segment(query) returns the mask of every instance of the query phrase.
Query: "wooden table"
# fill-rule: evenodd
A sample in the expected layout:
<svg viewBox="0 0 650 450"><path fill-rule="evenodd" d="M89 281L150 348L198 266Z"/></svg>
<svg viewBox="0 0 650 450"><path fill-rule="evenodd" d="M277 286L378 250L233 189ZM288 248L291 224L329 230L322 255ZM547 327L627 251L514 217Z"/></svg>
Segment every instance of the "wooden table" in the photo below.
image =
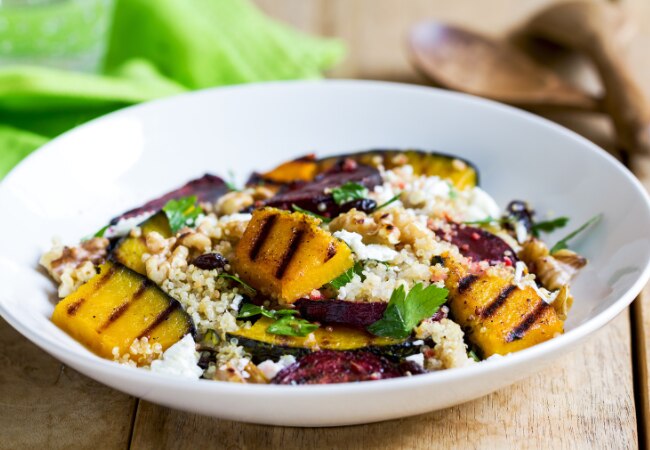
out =
<svg viewBox="0 0 650 450"><path fill-rule="evenodd" d="M304 429L260 426L213 419L162 407L127 396L95 382L62 365L22 337L0 319L0 448L124 448L149 449L172 448L405 448L622 448L647 447L648 427L648 382L645 350L650 336L650 310L650 289L646 288L645 303L637 302L583 346L539 374L486 397L456 407L411 418L370 425L324 429ZM347 60L330 75L335 77L379 79L423 83L408 63L404 50L405 32L413 22L432 17L466 25L491 34L504 33L536 9L552 1L541 0L257 0L265 11L306 31L345 39L350 50ZM628 0L622 4L631 9L641 31L629 45L628 60L646 92L650 95L650 1ZM611 127L604 118L557 114L553 118L585 134L603 147L612 147ZM639 158L633 161L636 173L650 187L650 158Z"/></svg>

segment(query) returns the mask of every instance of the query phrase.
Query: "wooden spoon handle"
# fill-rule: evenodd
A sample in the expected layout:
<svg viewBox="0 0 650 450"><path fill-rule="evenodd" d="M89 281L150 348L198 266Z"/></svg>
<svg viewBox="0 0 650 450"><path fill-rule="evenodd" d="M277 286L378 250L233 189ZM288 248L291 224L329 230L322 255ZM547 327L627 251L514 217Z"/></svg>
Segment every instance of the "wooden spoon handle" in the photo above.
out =
<svg viewBox="0 0 650 450"><path fill-rule="evenodd" d="M621 148L629 153L645 153L650 154L650 113L643 93L633 79L625 64L618 55L618 51L606 39L601 39L594 46L592 57L600 76L605 89L605 95L603 101L604 108L611 116Z"/></svg>

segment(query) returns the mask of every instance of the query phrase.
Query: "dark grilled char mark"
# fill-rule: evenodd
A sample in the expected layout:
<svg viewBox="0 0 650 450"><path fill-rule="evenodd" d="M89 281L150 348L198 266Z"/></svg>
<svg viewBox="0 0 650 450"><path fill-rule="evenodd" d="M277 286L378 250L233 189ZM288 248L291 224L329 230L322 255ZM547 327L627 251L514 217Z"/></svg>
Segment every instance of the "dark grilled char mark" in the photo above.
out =
<svg viewBox="0 0 650 450"><path fill-rule="evenodd" d="M176 310L180 308L180 303L173 301L170 305L157 316L153 321L138 337L139 338L148 337L154 329L162 323Z"/></svg>
<svg viewBox="0 0 650 450"><path fill-rule="evenodd" d="M95 286L95 292L99 291L102 286L106 284L115 273L116 271L115 267L112 266L98 281ZM67 314L73 317L86 300L85 298L81 298L67 307Z"/></svg>
<svg viewBox="0 0 650 450"><path fill-rule="evenodd" d="M266 217L260 228L260 230L250 250L249 255L251 261L254 261L257 257L264 243L267 239L277 219L277 215L271 215Z"/></svg>
<svg viewBox="0 0 650 450"><path fill-rule="evenodd" d="M277 279L282 279L288 266L293 258L298 249L302 242L305 231L302 229L294 229L293 234L289 243L286 251L281 260L277 271L275 275Z"/></svg>
<svg viewBox="0 0 650 450"><path fill-rule="evenodd" d="M143 280L138 288L131 297L132 298L128 299L123 303L114 309L106 321L99 327L98 332L104 331L106 329L116 321L120 317L125 313L132 303L139 299L146 291L150 287L151 283L148 279Z"/></svg>
<svg viewBox="0 0 650 450"><path fill-rule="evenodd" d="M330 242L327 248L327 254L324 262L326 262L328 261L336 255L336 248L334 244Z"/></svg>
<svg viewBox="0 0 650 450"><path fill-rule="evenodd" d="M469 275L464 277L459 280L458 288L458 292L461 294L469 290L472 286L478 279L479 277L475 275Z"/></svg>
<svg viewBox="0 0 650 450"><path fill-rule="evenodd" d="M524 316L523 320L509 333L506 338L506 342L512 342L516 340L521 339L525 336L526 332L533 326L550 306L544 300L540 300L533 310Z"/></svg>
<svg viewBox="0 0 650 450"><path fill-rule="evenodd" d="M495 299L481 310L479 314L483 319L488 318L495 314L498 309L503 305L504 305L511 293L516 289L516 285L508 285L503 289Z"/></svg>

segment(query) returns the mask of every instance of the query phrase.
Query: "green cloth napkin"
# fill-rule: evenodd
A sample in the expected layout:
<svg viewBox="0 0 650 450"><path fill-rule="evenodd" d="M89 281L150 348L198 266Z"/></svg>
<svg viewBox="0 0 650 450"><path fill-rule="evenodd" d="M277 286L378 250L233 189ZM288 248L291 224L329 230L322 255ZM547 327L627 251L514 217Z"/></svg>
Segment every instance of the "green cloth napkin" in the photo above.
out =
<svg viewBox="0 0 650 450"><path fill-rule="evenodd" d="M87 74L40 67L20 66L0 69L0 179L23 158L51 138L86 121L122 107L195 89L223 85L261 81L320 77L321 73L341 60L345 50L340 42L307 36L268 18L247 0L117 0L102 74Z"/></svg>

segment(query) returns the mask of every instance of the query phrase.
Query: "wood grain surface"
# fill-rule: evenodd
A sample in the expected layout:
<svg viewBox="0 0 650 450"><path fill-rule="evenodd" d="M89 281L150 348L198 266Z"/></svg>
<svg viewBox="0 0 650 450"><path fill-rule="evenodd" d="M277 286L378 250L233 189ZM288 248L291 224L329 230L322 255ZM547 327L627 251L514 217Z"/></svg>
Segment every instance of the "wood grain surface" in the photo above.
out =
<svg viewBox="0 0 650 450"><path fill-rule="evenodd" d="M584 345L539 374L479 400L445 410L405 419L361 426L314 429L270 427L224 421L178 411L137 400L103 386L63 366L16 333L0 318L0 448L184 449L209 448L391 448L402 449L437 448L637 448L647 436L648 384L646 351L650 337L650 289L646 288L643 303L618 317ZM379 79L423 83L423 79L410 67L403 45L409 25L431 17L460 24L494 35L505 34L534 10L555 0L255 0L267 13L306 31L344 39L350 49L346 61L329 75L334 77ZM650 1L629 0L620 2L631 10L640 30L629 44L626 58L646 94L650 94ZM604 147L612 149L612 128L603 117L556 113L552 118L580 132ZM637 158L631 162L638 176L650 187L650 158Z"/></svg>

